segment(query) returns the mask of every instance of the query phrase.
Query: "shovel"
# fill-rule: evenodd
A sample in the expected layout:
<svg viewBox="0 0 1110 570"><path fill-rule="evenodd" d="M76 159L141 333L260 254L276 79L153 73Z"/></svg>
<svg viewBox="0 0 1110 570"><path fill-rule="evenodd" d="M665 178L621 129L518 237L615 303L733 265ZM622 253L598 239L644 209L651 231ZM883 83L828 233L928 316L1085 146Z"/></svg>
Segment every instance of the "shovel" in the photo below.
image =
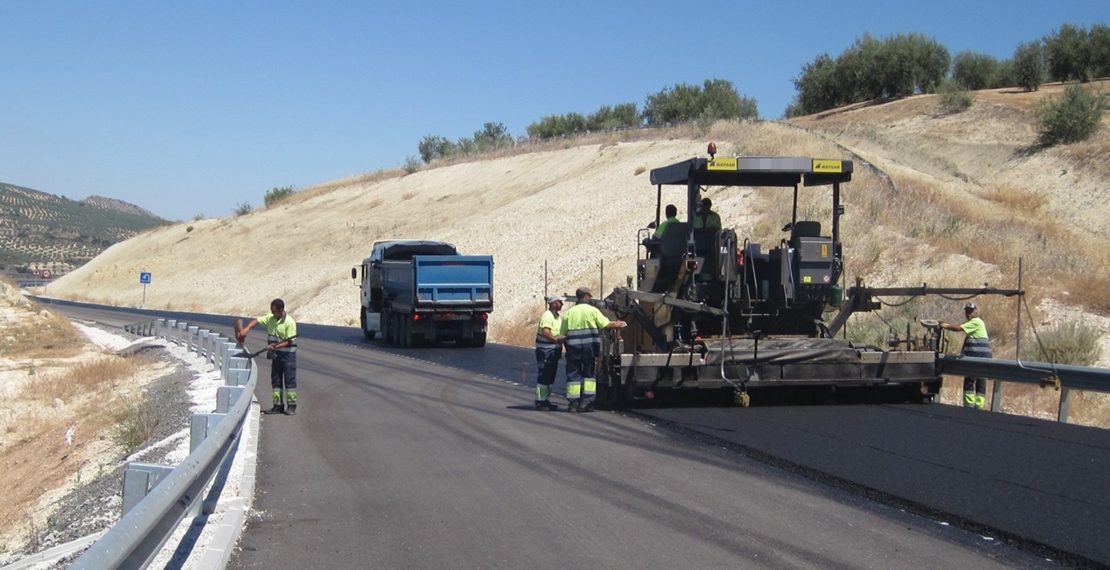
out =
<svg viewBox="0 0 1110 570"><path fill-rule="evenodd" d="M233 323L233 329L235 337L237 343L244 352L236 356L239 357L254 358L266 351L267 347L253 353L248 350L244 343L239 341L239 336L244 327L242 319L236 319ZM293 340L300 335L295 335L285 340Z"/></svg>

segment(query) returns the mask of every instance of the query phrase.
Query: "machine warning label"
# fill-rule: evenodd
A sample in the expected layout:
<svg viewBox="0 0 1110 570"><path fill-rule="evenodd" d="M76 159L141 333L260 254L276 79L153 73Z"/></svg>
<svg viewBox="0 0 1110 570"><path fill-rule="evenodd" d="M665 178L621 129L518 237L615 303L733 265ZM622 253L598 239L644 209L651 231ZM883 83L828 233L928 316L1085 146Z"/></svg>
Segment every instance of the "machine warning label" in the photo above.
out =
<svg viewBox="0 0 1110 570"><path fill-rule="evenodd" d="M838 160L813 160L812 169L814 173L842 173L842 161Z"/></svg>
<svg viewBox="0 0 1110 570"><path fill-rule="evenodd" d="M708 161L707 166L707 170L714 171L736 171L738 168L738 160L734 157L724 157L720 158L713 158Z"/></svg>

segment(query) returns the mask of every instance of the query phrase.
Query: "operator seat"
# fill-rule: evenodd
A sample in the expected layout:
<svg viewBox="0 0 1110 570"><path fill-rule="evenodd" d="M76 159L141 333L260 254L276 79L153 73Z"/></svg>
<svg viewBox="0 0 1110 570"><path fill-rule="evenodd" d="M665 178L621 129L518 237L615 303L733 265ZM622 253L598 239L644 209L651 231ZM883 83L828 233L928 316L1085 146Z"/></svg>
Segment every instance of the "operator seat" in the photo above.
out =
<svg viewBox="0 0 1110 570"><path fill-rule="evenodd" d="M790 241L792 245L797 244L797 238L810 237L821 237L821 223L818 221L811 221L805 220L795 222L792 227Z"/></svg>

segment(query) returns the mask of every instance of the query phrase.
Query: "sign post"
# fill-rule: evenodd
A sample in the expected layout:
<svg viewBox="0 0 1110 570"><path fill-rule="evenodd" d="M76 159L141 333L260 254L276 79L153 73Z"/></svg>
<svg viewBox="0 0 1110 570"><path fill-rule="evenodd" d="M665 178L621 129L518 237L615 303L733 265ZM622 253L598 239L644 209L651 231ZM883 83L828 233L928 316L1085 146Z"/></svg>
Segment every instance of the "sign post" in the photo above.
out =
<svg viewBox="0 0 1110 570"><path fill-rule="evenodd" d="M145 308L145 304L146 290L147 285L151 283L152 279L152 274L149 272L140 272L140 283L143 284L143 295L142 302L139 308Z"/></svg>

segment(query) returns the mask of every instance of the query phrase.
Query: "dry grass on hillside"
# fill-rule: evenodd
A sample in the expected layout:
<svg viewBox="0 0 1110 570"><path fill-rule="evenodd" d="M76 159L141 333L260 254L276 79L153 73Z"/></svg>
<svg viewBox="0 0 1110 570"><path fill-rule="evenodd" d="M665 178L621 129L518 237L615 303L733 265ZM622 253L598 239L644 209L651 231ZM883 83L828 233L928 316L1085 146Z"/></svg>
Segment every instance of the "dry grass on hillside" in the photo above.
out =
<svg viewBox="0 0 1110 570"><path fill-rule="evenodd" d="M113 467L103 462L114 461L141 436L142 385L165 371L168 365L141 355L124 357L104 352L94 346L65 318L57 316L26 300L12 283L0 283L0 460L6 481L0 492L0 547L6 548L24 542L38 540L59 497L74 486L91 481L98 472Z"/></svg>
<svg viewBox="0 0 1110 570"><path fill-rule="evenodd" d="M44 360L25 372L21 380L10 374L3 376L5 398L0 405L0 465L4 466L6 483L0 493L0 544L37 539L38 531L49 526L49 517L60 494L91 480L100 473L113 468L115 459L128 452L149 435L151 427L143 423L143 383L166 372L168 365L140 355L125 357L96 352L75 358Z"/></svg>
<svg viewBox="0 0 1110 570"><path fill-rule="evenodd" d="M8 279L0 280L0 302L9 308L21 308L22 312L32 314L30 318L5 317L0 314L0 354L3 358L10 359L54 358L72 356L82 347L83 339L80 334L67 319L44 309L36 303L26 299L18 294L18 287Z"/></svg>

